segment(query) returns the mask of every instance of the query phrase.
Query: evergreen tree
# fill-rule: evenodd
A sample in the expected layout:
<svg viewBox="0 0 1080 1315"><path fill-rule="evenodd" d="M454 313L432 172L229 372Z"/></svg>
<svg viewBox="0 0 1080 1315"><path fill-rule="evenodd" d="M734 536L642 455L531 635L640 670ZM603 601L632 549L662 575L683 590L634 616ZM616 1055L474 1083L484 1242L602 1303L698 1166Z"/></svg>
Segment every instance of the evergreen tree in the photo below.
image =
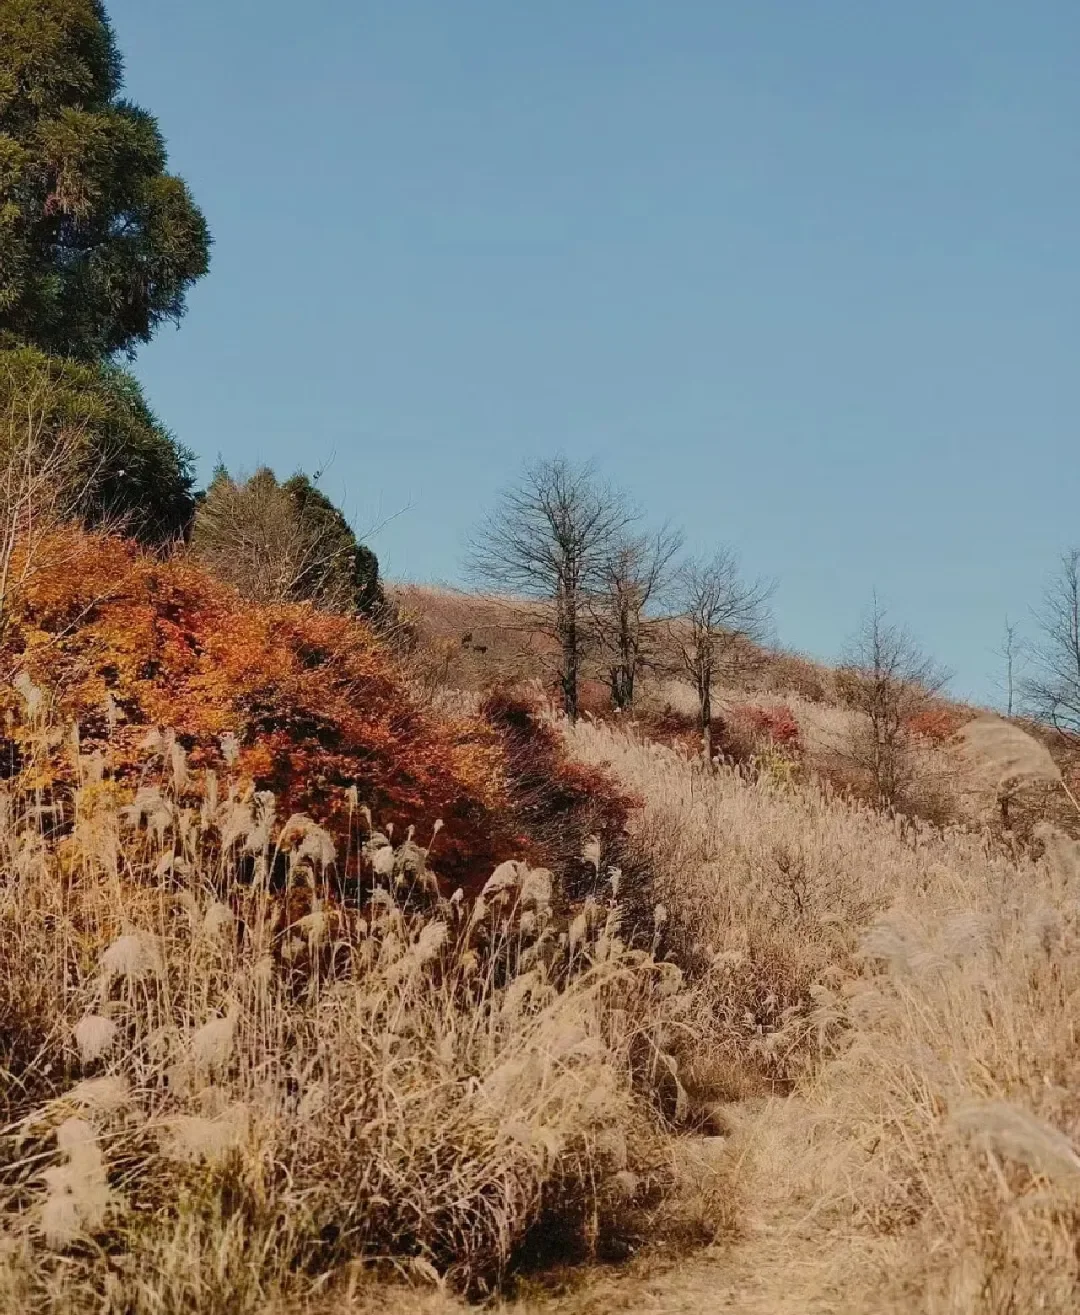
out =
<svg viewBox="0 0 1080 1315"><path fill-rule="evenodd" d="M109 526L153 546L164 546L186 534L194 511L192 456L158 422L131 373L117 367L49 357L32 347L0 352L0 469L27 459L50 470L57 502L89 527Z"/></svg>
<svg viewBox="0 0 1080 1315"><path fill-rule="evenodd" d="M376 555L369 547L360 543L341 510L305 474L297 474L284 483L284 488L292 498L302 520L316 540L327 546L327 560L333 564L330 574L339 580L338 588L347 601L344 610L357 610L368 615L376 615L384 609L385 601L379 576L379 567Z"/></svg>
<svg viewBox="0 0 1080 1315"><path fill-rule="evenodd" d="M219 462L210 485L199 501L192 533L192 551L212 572L250 599L263 602L310 601L327 610L382 617L386 609L375 554L359 542L341 511L302 473L280 484L271 470L262 467L246 480L234 480Z"/></svg>
<svg viewBox="0 0 1080 1315"><path fill-rule="evenodd" d="M166 146L153 116L120 96L122 62L101 0L0 0L0 345L31 344L56 355L94 362L136 350L162 321L182 317L187 289L207 270L210 239L205 221L182 180L166 172Z"/></svg>

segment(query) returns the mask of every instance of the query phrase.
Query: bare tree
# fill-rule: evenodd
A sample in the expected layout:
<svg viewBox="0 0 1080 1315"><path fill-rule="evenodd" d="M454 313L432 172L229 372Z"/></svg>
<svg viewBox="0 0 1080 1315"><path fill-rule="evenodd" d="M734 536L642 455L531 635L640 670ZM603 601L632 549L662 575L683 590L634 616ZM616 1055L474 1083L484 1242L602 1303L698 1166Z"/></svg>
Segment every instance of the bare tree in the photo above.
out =
<svg viewBox="0 0 1080 1315"><path fill-rule="evenodd" d="M1080 733L1080 550L1073 549L1062 556L1059 569L1046 588L1041 608L1035 613L1041 636L1034 650L1035 673L1023 683L1025 702L1035 715L1065 732Z"/></svg>
<svg viewBox="0 0 1080 1315"><path fill-rule="evenodd" d="M34 571L47 568L41 553L48 538L64 521L74 518L93 481L94 472L85 470L85 427L79 424L59 425L55 424L56 386L52 378L43 378L34 387L14 393L0 416L0 634L6 626L20 589L26 585ZM49 569L60 565L51 561Z"/></svg>
<svg viewBox="0 0 1080 1315"><path fill-rule="evenodd" d="M575 465L563 455L528 466L520 480L501 494L498 505L471 538L468 561L470 572L483 586L524 597L537 605L528 611L526 626L552 639L558 650L558 676L565 713L572 721L577 718L580 674L590 639L588 599L600 589L603 569L613 548L636 518L622 494L600 480L591 465Z"/></svg>
<svg viewBox="0 0 1080 1315"><path fill-rule="evenodd" d="M851 643L839 676L840 689L849 707L862 715L853 729L849 752L855 763L869 774L878 805L887 808L900 806L912 785L911 720L948 682L950 674L923 653L907 629L891 623L875 593L871 607Z"/></svg>
<svg viewBox="0 0 1080 1315"><path fill-rule="evenodd" d="M698 700L699 723L706 762L713 762L712 721L712 697L715 684L723 677L731 675L749 645L763 642L768 626L768 603L775 586L764 580L744 582L736 553L723 547L710 558L689 560L680 570L677 582L679 613L669 624L669 631L681 668L694 684Z"/></svg>
<svg viewBox="0 0 1080 1315"><path fill-rule="evenodd" d="M310 601L325 610L349 613L355 611L364 594L358 587L358 553L366 553L372 564L369 571L373 589L378 590L375 556L358 544L341 515L310 481L301 476L280 484L271 470L262 468L246 479L232 479L222 468L217 472L197 512L192 531L191 552L219 578L232 585L244 596L258 602Z"/></svg>
<svg viewBox="0 0 1080 1315"><path fill-rule="evenodd" d="M1014 713L1019 682L1026 663L1027 646L1016 625L1006 615L999 646L993 651L1002 663L1001 676L998 683L1004 697L1006 717L1012 717Z"/></svg>
<svg viewBox="0 0 1080 1315"><path fill-rule="evenodd" d="M602 661L606 666L613 707L624 711L632 708L638 674L655 660L660 620L653 612L672 582L674 560L683 545L682 533L665 525L653 535L626 533L612 547L602 564L599 594L590 603L591 619Z"/></svg>

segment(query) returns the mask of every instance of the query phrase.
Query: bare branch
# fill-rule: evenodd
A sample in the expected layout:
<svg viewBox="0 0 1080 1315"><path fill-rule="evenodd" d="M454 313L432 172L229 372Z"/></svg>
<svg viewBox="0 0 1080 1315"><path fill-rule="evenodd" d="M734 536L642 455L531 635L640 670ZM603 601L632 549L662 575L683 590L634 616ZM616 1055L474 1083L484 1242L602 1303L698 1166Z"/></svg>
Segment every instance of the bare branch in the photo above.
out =
<svg viewBox="0 0 1080 1315"><path fill-rule="evenodd" d="M839 687L848 706L861 715L854 726L848 752L853 761L868 773L879 805L888 808L901 806L912 783L914 768L911 756L911 718L948 684L951 675L923 652L908 630L890 622L875 593L871 606L851 643L838 676Z"/></svg>
<svg viewBox="0 0 1080 1315"><path fill-rule="evenodd" d="M605 563L637 515L621 493L601 481L591 465L574 465L564 455L528 466L519 482L503 491L496 509L472 535L466 564L474 580L487 588L510 593L539 604L531 617L532 629L555 640L561 654L559 675L564 709L571 719L577 718L579 673L591 639L587 611L588 600L602 589Z"/></svg>
<svg viewBox="0 0 1080 1315"><path fill-rule="evenodd" d="M738 556L731 548L720 548L711 558L690 560L680 570L677 583L680 613L669 623L669 633L680 664L697 692L704 756L712 762L712 697L714 686L722 676L729 676L748 645L761 644L767 635L769 620L769 602L776 584L766 580L745 581L741 575Z"/></svg>
<svg viewBox="0 0 1080 1315"><path fill-rule="evenodd" d="M34 571L42 567L41 554L44 543L64 521L74 518L94 481L97 472L85 469L86 429L84 424L57 425L54 417L58 384L47 374L36 380L33 386L12 391L0 418L0 632L5 626L18 591L25 586Z"/></svg>
<svg viewBox="0 0 1080 1315"><path fill-rule="evenodd" d="M1017 625L1006 616L999 645L992 651L1000 659L1002 666L1000 678L995 682L1002 693L1004 700L1006 717L1013 717L1019 688L1028 659L1028 645L1020 633Z"/></svg>
<svg viewBox="0 0 1080 1315"><path fill-rule="evenodd" d="M673 583L675 559L683 544L682 533L665 524L654 535L626 533L614 543L603 564L600 591L587 602L598 651L606 665L613 707L627 711L633 703L637 678L641 671L657 662L660 620L656 613Z"/></svg>
<svg viewBox="0 0 1080 1315"><path fill-rule="evenodd" d="M1041 608L1034 614L1042 637L1034 650L1035 672L1023 684L1024 701L1034 715L1065 732L1080 733L1080 550L1073 549L1062 556L1059 569L1046 588Z"/></svg>
<svg viewBox="0 0 1080 1315"><path fill-rule="evenodd" d="M311 601L327 610L349 613L356 609L355 557L358 545L327 518L308 515L289 484L280 484L269 469L261 469L249 478L236 480L224 475L216 477L197 512L192 535L192 552L216 575L255 602Z"/></svg>

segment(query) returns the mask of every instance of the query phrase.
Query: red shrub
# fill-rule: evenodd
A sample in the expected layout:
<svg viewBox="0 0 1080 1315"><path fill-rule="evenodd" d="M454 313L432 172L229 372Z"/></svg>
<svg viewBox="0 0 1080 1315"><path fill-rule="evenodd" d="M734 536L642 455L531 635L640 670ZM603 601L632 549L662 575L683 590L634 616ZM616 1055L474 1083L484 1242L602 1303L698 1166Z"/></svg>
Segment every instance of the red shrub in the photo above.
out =
<svg viewBox="0 0 1080 1315"><path fill-rule="evenodd" d="M583 715L588 715L598 718L609 717L613 710L610 688L600 680L584 679L579 683L578 698L579 712Z"/></svg>
<svg viewBox="0 0 1080 1315"><path fill-rule="evenodd" d="M516 821L526 838L528 858L555 868L571 895L595 878L595 871L581 858L586 840L595 835L600 841L602 866L619 863L629 815L641 802L623 791L609 771L568 761L558 732L543 720L536 702L502 689L489 694L482 707L482 715L500 738L507 770L507 788Z"/></svg>
<svg viewBox="0 0 1080 1315"><path fill-rule="evenodd" d="M960 710L944 705L936 705L924 709L910 717L907 723L907 728L909 732L937 744L942 744L952 738L968 718Z"/></svg>
<svg viewBox="0 0 1080 1315"><path fill-rule="evenodd" d="M712 742L715 753L731 763L743 764L748 762L766 746L775 746L793 754L801 753L800 728L791 710L782 704L768 709L750 705L740 705L722 717L714 717L712 724ZM669 704L659 713L651 715L644 724L650 738L693 754L701 752L702 740L696 716L675 710Z"/></svg>
<svg viewBox="0 0 1080 1315"><path fill-rule="evenodd" d="M661 711L642 718L641 723L649 738L663 744L693 754L702 752L702 737L696 716L678 710L667 704ZM721 717L714 717L712 723L712 741L716 751L727 753L726 742L727 728Z"/></svg>
<svg viewBox="0 0 1080 1315"><path fill-rule="evenodd" d="M801 752L801 741L799 724L790 708L782 704L769 707L762 707L749 705L733 708L730 719L733 724L745 730L760 747L769 746L780 748L795 754Z"/></svg>
<svg viewBox="0 0 1080 1315"><path fill-rule="evenodd" d="M8 671L26 671L52 702L55 719L79 723L83 751L102 749L111 776L133 786L147 757L141 746L149 726L174 729L195 768L226 769L221 737L234 736L240 751L233 772L277 796L280 810L306 811L342 839L350 816L346 793L352 785L380 823L415 824L424 840L437 817L447 824L432 861L443 876L456 881L487 873L492 863L513 853L517 842L506 816L505 765L500 740L483 721L438 719L412 701L393 658L364 622L316 611L309 605L262 606L246 603L187 559L160 562L122 541L71 530L49 541L12 602L0 642L0 661ZM40 769L49 785L73 780L75 768L66 746L57 746ZM13 754L29 755L32 732L16 727ZM0 692L0 710L18 711L19 698L8 682Z"/></svg>

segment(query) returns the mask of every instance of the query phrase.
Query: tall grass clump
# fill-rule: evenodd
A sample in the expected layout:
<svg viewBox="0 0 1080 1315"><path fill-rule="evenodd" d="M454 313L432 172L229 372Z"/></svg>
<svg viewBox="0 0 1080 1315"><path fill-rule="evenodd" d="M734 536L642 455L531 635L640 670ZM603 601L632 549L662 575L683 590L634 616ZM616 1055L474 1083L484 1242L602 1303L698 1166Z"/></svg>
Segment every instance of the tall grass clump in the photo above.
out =
<svg viewBox="0 0 1080 1315"><path fill-rule="evenodd" d="M1075 1010L1080 996L1080 846L1049 826L1038 829L1030 846L1005 846L987 833L912 825L815 790L728 771L706 774L684 757L603 728L583 724L566 734L585 762L606 761L645 804L637 826L682 950L703 980L698 999L714 1013L729 1099L760 1092L765 1078L775 1094L742 1118L740 1202L747 1231L759 1221L794 1259L776 1277L775 1311L928 1311L936 1315L988 1315L1080 1309L1080 1063ZM1054 764L1014 726L971 724L959 747L996 797L1033 784L1061 788Z"/></svg>
<svg viewBox="0 0 1080 1315"><path fill-rule="evenodd" d="M333 838L304 815L277 816L274 800L226 774L196 773L181 751L149 758L136 795L109 779L101 758L40 718L44 754L66 736L73 788L35 785L32 758L0 791L0 1309L29 1311L252 1312L326 1291L370 1261L472 1292L490 1291L547 1243L587 1254L634 1209L650 1207L666 1185L662 1108L676 1110L683 1098L671 1039L690 1028L690 997L675 966L623 943L615 897L590 899L568 919L556 913L550 872L510 861L496 868L477 898L440 896L419 842L370 827L356 883L342 897Z"/></svg>
<svg viewBox="0 0 1080 1315"><path fill-rule="evenodd" d="M987 843L976 835L883 815L871 807L840 799L813 781L797 786L786 775L728 767L705 773L691 756L603 726L585 723L566 731L573 752L588 764L609 764L619 781L644 802L631 825L652 877L654 894L669 914L668 939L674 954L696 971L710 1005L709 1026L715 1030L710 1060L732 1097L753 1089L786 1089L815 1056L832 1028L825 1003L838 982L855 964L862 932L892 904L899 890L963 880L950 865L987 862Z"/></svg>

